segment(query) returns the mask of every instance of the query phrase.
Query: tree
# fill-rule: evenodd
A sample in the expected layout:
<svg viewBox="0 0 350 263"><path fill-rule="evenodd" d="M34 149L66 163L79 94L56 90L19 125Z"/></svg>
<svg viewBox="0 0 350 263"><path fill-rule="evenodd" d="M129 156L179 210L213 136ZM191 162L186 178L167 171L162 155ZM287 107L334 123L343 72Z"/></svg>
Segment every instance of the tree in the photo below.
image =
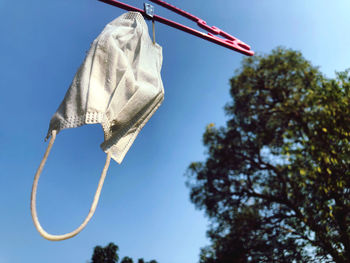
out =
<svg viewBox="0 0 350 263"><path fill-rule="evenodd" d="M157 261L156 260L152 260L148 262L146 262L141 258L142 259L138 259L138 263L157 263Z"/></svg>
<svg viewBox="0 0 350 263"><path fill-rule="evenodd" d="M200 263L269 262L350 262L350 196L350 76L349 71L337 73L335 79L327 79L298 52L277 47L270 55L250 57L244 60L241 67L230 80L232 101L227 104L224 110L229 118L226 127L217 127L213 124L208 125L203 136L203 142L207 150L207 159L203 162L195 162L190 165L187 174L191 200L200 209L204 209L212 223L208 235L212 242L210 246L203 248L200 257Z"/></svg>
<svg viewBox="0 0 350 263"><path fill-rule="evenodd" d="M121 262L122 263L133 263L133 262L132 258L128 257L124 257Z"/></svg>
<svg viewBox="0 0 350 263"><path fill-rule="evenodd" d="M113 243L109 243L106 247L96 246L94 249L93 255L92 258L92 263L117 263L119 259L119 257L117 253L118 249L119 249L118 246Z"/></svg>
<svg viewBox="0 0 350 263"><path fill-rule="evenodd" d="M118 246L113 243L109 243L106 247L96 246L94 250L91 263L118 263L119 259L119 257L117 251L119 250ZM122 263L133 263L133 259L127 256L126 256L119 262ZM154 260L148 261L150 262L145 262L144 259L140 258L139 260L138 258L138 263L156 263L158 262Z"/></svg>

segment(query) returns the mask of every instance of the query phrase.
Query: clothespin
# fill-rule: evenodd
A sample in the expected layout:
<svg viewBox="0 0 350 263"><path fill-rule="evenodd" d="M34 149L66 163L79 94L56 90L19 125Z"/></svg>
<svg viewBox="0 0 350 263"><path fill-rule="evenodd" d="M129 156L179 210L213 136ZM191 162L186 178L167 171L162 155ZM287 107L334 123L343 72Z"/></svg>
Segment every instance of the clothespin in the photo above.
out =
<svg viewBox="0 0 350 263"><path fill-rule="evenodd" d="M144 10L146 15L146 19L147 18L152 20L152 26L153 40L153 44L157 43L155 41L155 23L153 18L154 14L154 7L151 5L147 3L144 3Z"/></svg>

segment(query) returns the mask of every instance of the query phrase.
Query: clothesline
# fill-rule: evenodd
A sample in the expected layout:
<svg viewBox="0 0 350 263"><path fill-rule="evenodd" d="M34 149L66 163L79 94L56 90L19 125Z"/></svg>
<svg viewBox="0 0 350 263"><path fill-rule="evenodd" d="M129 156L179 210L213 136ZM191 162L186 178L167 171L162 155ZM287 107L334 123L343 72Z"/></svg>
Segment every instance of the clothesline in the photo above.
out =
<svg viewBox="0 0 350 263"><path fill-rule="evenodd" d="M240 40L225 32L216 27L211 27L207 25L205 21L194 16L163 1L150 0L184 16L192 20L197 22L198 25L208 31L209 33L205 33L160 16L156 15L153 15L152 20L162 23L169 26L191 34L198 37L230 49L245 55L251 56L254 55L254 51L250 50L250 46ZM143 16L147 16L146 12L143 10L135 7L116 0L98 0L100 1L123 9L129 11L133 11L141 13ZM224 36L226 39L221 38L213 35L214 34Z"/></svg>

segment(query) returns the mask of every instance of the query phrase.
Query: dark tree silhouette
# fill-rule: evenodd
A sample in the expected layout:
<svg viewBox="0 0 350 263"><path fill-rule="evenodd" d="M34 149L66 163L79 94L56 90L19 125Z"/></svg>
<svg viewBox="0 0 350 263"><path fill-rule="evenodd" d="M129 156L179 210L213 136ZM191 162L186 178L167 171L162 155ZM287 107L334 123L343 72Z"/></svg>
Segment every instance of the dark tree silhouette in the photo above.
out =
<svg viewBox="0 0 350 263"><path fill-rule="evenodd" d="M96 246L94 250L92 258L91 263L118 263L119 259L118 253L117 253L119 249L118 246L113 243L109 243L106 247ZM132 258L126 256L119 262L122 263L133 263L133 262ZM153 260L152 260L148 262L144 261L144 259L140 258L142 259L138 259L138 263L157 263L157 261Z"/></svg>
<svg viewBox="0 0 350 263"><path fill-rule="evenodd" d="M109 243L106 247L96 246L94 249L93 255L92 258L92 263L117 263L119 259L119 257L117 253L118 249L119 249L118 246L113 243Z"/></svg>
<svg viewBox="0 0 350 263"><path fill-rule="evenodd" d="M194 162L189 166L188 185L191 190L191 200L199 208L204 210L212 222L208 235L213 244L201 250L200 263L269 262L334 262L341 263L350 262L350 143L350 78L349 71L338 73L335 79L326 78L296 51L278 48L268 55L251 57L244 60L241 68L230 81L231 86L230 93L233 99L225 108L228 119L226 127L216 128L214 124L209 124L202 138L207 150L207 159L203 162Z"/></svg>
<svg viewBox="0 0 350 263"><path fill-rule="evenodd" d="M121 263L133 263L133 260L129 257L124 257L121 261Z"/></svg>

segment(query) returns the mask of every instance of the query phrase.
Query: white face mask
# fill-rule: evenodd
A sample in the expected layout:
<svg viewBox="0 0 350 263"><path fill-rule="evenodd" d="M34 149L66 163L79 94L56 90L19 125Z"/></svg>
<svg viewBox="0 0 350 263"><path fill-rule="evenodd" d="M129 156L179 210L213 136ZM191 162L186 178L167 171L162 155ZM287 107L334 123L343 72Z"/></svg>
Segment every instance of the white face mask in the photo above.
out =
<svg viewBox="0 0 350 263"><path fill-rule="evenodd" d="M106 153L111 152L112 158L120 164L126 153L142 128L161 103L164 97L164 91L160 73L162 61L162 49L158 44L154 45L149 36L147 26L141 14L130 12L125 14L108 24L103 31L93 43L84 62L77 72L72 84L58 110L51 119L48 138L53 130L59 131L66 128L73 128L86 124L101 123L106 138L101 146Z"/></svg>
<svg viewBox="0 0 350 263"><path fill-rule="evenodd" d="M164 98L164 91L160 73L162 62L162 48L157 44L153 44L148 33L148 27L141 14L134 12L124 14L108 24L101 33L94 41L83 63L76 74L72 83L56 113L52 117L46 139L52 136L46 153L34 179L32 195L32 214L35 225L42 236L51 240L61 240L69 238L80 232L91 218L96 207L103 182L111 158L120 164L142 128L158 108ZM88 216L80 227L74 231L64 235L56 236L46 233L41 227L37 218L35 205L37 182L56 135L61 129L78 127L87 124L94 124L100 122L104 131L104 140L100 147L107 153L106 164L102 174L92 207Z"/></svg>

